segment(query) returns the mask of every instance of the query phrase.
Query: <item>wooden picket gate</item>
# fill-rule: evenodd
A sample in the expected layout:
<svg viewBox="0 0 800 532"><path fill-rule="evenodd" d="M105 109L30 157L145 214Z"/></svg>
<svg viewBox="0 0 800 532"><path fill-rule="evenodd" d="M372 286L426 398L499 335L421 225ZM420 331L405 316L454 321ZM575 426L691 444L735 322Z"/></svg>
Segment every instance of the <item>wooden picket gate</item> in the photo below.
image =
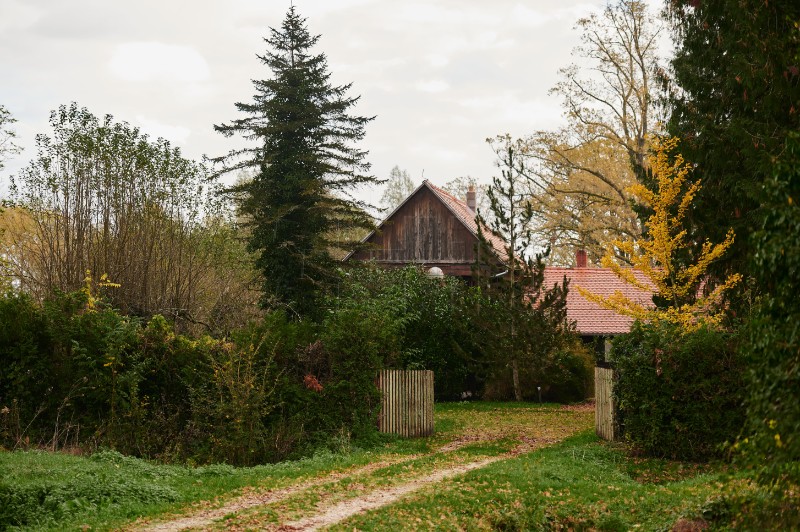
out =
<svg viewBox="0 0 800 532"><path fill-rule="evenodd" d="M598 367L595 367L595 414L596 434L600 437L606 440L613 441L618 436L615 415L615 406L613 398L614 370L609 367Z"/></svg>
<svg viewBox="0 0 800 532"><path fill-rule="evenodd" d="M427 370L380 370L377 381L377 385L382 395L378 426L380 432L396 434L407 437L425 436L430 435L434 432L433 410L434 399L433 392L434 380L433 371Z"/></svg>

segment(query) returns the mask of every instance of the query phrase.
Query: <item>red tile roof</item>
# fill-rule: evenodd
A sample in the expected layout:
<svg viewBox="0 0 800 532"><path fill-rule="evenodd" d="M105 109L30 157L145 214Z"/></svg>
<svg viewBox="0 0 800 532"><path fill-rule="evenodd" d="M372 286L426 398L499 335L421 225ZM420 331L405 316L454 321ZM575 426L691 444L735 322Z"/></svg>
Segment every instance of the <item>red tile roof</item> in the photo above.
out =
<svg viewBox="0 0 800 532"><path fill-rule="evenodd" d="M618 291L637 303L647 306L652 306L652 292L641 290L626 283L617 277L612 270L604 268L568 268L546 267L544 286L549 289L556 284L562 284L565 275L570 281L567 302L567 311L568 319L576 322L578 332L582 335L610 335L628 333L634 319L604 308L584 298L577 289L578 285L591 293L609 297ZM635 272L636 277L645 284L650 284L649 280L639 272Z"/></svg>

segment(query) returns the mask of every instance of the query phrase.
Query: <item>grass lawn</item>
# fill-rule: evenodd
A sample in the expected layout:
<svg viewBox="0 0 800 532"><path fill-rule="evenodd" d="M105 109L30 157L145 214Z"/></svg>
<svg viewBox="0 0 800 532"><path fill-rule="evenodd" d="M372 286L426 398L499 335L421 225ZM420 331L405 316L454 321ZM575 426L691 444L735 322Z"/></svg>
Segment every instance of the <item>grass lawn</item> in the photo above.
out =
<svg viewBox="0 0 800 532"><path fill-rule="evenodd" d="M334 530L384 530L389 529L464 530L669 530L679 518L700 516L708 503L721 496L723 489L729 481L720 468L642 461L634 463L627 459L621 448L601 443L591 432L584 432L559 444L493 464L448 481L396 504L345 521L336 526ZM654 473L663 466L664 476Z"/></svg>
<svg viewBox="0 0 800 532"><path fill-rule="evenodd" d="M367 450L354 448L322 453L304 460L246 468L215 465L195 468L155 464L106 451L87 457L41 452L0 452L0 528L49 530L108 529L146 523L150 517L184 513L221 506L235 497L267 490L294 489L291 497L236 513L220 523L218 527L267 528L312 515L321 508L378 489L397 486L442 469L502 455L502 460L423 488L394 503L349 518L333 526L337 530L431 529L436 530L669 530L679 520L689 528L693 519L704 517L713 528L745 526L798 510L772 504L767 493L751 484L744 475L721 465L701 465L630 458L621 446L601 442L592 434L593 412L550 405L495 403L455 403L436 405L436 435L426 439L404 440L387 437ZM537 450L514 454L523 443ZM729 501L738 501L735 511Z"/></svg>

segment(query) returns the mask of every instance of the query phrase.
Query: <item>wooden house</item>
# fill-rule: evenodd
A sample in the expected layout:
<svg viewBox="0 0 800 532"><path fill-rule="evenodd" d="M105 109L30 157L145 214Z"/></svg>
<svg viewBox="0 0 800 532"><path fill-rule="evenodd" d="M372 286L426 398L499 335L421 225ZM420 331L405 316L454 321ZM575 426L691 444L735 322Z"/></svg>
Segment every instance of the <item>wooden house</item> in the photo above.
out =
<svg viewBox="0 0 800 532"><path fill-rule="evenodd" d="M474 190L469 191L464 202L426 180L381 222L377 228L361 241L370 245L367 249L350 253L345 259L367 261L371 260L384 267L399 267L411 264L419 265L427 269L438 268L445 274L470 279L475 262L478 240ZM555 284L561 284L566 275L570 282L567 304L568 319L575 322L578 333L585 341L603 345L610 337L628 332L633 322L632 318L618 314L584 298L576 288L580 287L599 295L610 296L619 291L633 300L645 305L652 304L652 292L640 290L623 282L609 269L588 266L585 251L578 250L574 268L549 267L545 269L544 287L550 288ZM506 265L507 259L503 241L487 233L496 261Z"/></svg>
<svg viewBox="0 0 800 532"><path fill-rule="evenodd" d="M370 244L368 248L351 253L343 260L373 261L381 266L392 267L416 264L428 269L439 268L443 274L468 278L472 276L472 267L476 260L478 229L475 219L475 192L472 188L467 194L466 202L461 200L426 180L385 218L376 229L361 241ZM487 233L496 260L503 262L505 258L503 242Z"/></svg>

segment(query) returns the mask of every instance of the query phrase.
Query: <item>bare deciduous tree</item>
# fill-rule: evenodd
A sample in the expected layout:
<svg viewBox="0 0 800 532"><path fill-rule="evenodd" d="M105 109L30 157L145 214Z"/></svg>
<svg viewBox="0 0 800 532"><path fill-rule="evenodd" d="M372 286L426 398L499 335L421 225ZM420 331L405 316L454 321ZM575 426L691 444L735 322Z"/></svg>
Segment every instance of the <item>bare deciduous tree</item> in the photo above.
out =
<svg viewBox="0 0 800 532"><path fill-rule="evenodd" d="M11 127L16 121L8 110L2 105L0 105L0 170L4 168L4 163L8 156L16 154L20 152L20 147L15 144L13 140L16 136L16 132Z"/></svg>
<svg viewBox="0 0 800 532"><path fill-rule="evenodd" d="M551 90L562 98L567 124L557 131L539 131L517 143L525 159L526 173L530 179L539 238L553 244L553 261L569 262L574 247L586 248L593 260L603 256L602 242L615 238L635 238L641 234L641 225L631 206L631 198L625 189L636 181L636 167L645 168L649 136L661 128L657 103L659 61L658 48L661 25L649 12L645 3L639 0L620 0L609 5L600 13L578 21L582 44L574 51L589 67L573 64L560 70L562 80Z"/></svg>
<svg viewBox="0 0 800 532"><path fill-rule="evenodd" d="M113 121L111 115L99 120L87 110L74 104L60 108L51 114L52 137L38 135L36 158L11 181L14 206L1 217L5 231L3 249L14 285L42 300L55 290L70 291L80 289L89 270L96 278L106 273L113 282L121 285L109 293L113 303L126 313L145 316L161 313L186 327L199 324L213 330L225 327L224 320L231 318L231 304L244 311L247 305L255 303L257 294L247 286L255 277L243 244L238 242L203 166L186 159L164 139L152 141L127 124Z"/></svg>
<svg viewBox="0 0 800 532"><path fill-rule="evenodd" d="M396 164L391 171L383 194L381 198L381 207L387 211L391 211L401 204L415 189L416 187L406 170L401 170Z"/></svg>

